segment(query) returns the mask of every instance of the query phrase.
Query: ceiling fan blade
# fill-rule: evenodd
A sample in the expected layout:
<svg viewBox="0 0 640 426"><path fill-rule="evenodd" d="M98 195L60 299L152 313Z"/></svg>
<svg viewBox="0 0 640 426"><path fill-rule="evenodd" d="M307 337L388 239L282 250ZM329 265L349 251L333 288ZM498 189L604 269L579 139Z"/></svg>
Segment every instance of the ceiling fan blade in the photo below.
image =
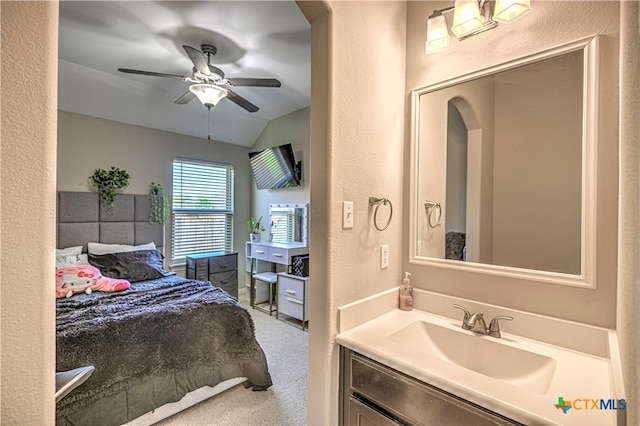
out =
<svg viewBox="0 0 640 426"><path fill-rule="evenodd" d="M173 102L176 104L185 104L191 101L195 96L191 91L188 91L185 93L175 101Z"/></svg>
<svg viewBox="0 0 640 426"><path fill-rule="evenodd" d="M266 87L281 87L281 82L276 79L262 78L230 78L228 80L231 85L236 86L243 86Z"/></svg>
<svg viewBox="0 0 640 426"><path fill-rule="evenodd" d="M232 91L227 89L228 93L227 98L246 110L251 113L256 112L260 109L259 108L241 96L236 93Z"/></svg>
<svg viewBox="0 0 640 426"><path fill-rule="evenodd" d="M196 49L186 45L182 46L193 63L195 68L203 74L209 75L210 73L209 67L203 53Z"/></svg>
<svg viewBox="0 0 640 426"><path fill-rule="evenodd" d="M165 77L180 80L186 81L188 78L184 76L174 74L160 73L155 72L138 70L122 68L118 68L118 71L125 73L152 76L161 77Z"/></svg>

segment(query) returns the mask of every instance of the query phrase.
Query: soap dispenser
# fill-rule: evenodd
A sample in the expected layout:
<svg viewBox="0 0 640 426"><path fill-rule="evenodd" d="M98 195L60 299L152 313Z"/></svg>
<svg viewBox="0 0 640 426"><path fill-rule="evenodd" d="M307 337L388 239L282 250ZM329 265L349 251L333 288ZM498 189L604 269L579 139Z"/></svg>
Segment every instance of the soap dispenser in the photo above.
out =
<svg viewBox="0 0 640 426"><path fill-rule="evenodd" d="M407 272L404 272L404 277L400 289L400 293L399 308L402 310L409 311L413 309L413 289L410 282L409 278L411 274Z"/></svg>

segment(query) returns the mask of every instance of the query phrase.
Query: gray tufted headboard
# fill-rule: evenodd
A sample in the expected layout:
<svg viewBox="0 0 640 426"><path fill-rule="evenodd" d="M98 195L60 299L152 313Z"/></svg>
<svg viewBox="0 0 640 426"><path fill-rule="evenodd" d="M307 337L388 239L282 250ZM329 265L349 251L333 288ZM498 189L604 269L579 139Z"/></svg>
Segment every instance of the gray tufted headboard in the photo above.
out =
<svg viewBox="0 0 640 426"><path fill-rule="evenodd" d="M57 195L57 248L63 248L83 245L83 252L87 252L87 242L95 242L111 244L120 244L137 245L154 242L158 250L164 253L164 225L156 223L149 223L149 217L151 204L149 195L140 195L120 194L115 197L115 204L113 208L109 208L101 202L97 193L89 192L65 192L59 191Z"/></svg>

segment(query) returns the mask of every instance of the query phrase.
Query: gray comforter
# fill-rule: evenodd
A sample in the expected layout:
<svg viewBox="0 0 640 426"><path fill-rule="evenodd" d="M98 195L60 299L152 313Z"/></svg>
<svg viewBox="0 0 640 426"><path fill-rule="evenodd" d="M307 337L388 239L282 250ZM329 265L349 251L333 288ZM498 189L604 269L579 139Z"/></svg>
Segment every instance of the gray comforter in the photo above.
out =
<svg viewBox="0 0 640 426"><path fill-rule="evenodd" d="M93 365L96 369L89 379L57 404L57 423L62 424L88 423L100 417L102 424L117 424L130 420L167 402L177 401L188 392L204 385L213 385L233 377L247 377L246 387L252 386L254 390L263 390L272 385L264 353L255 338L254 325L249 313L224 291L206 282L172 276L157 280L135 283L125 292L84 294L57 300L57 371L63 371L86 365ZM100 406L100 400L111 401L104 408L91 415L91 405ZM111 412L122 410L126 413L117 413L112 421L106 421L104 409ZM124 401L125 407L113 407L114 401ZM151 398L151 401L133 401L138 397ZM83 413L79 419L75 412Z"/></svg>

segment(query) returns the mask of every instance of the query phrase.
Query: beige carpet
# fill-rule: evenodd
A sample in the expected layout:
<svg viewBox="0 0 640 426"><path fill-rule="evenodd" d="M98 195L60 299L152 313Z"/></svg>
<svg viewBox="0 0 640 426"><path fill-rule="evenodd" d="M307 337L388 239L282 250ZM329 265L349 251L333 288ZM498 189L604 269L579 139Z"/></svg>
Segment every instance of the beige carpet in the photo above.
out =
<svg viewBox="0 0 640 426"><path fill-rule="evenodd" d="M257 338L266 355L274 386L263 392L254 392L239 385L219 395L213 397L157 423L157 425L274 425L282 426L295 425L306 425L307 415L308 332L301 330L297 322L286 322L254 309L248 308L254 320Z"/></svg>

